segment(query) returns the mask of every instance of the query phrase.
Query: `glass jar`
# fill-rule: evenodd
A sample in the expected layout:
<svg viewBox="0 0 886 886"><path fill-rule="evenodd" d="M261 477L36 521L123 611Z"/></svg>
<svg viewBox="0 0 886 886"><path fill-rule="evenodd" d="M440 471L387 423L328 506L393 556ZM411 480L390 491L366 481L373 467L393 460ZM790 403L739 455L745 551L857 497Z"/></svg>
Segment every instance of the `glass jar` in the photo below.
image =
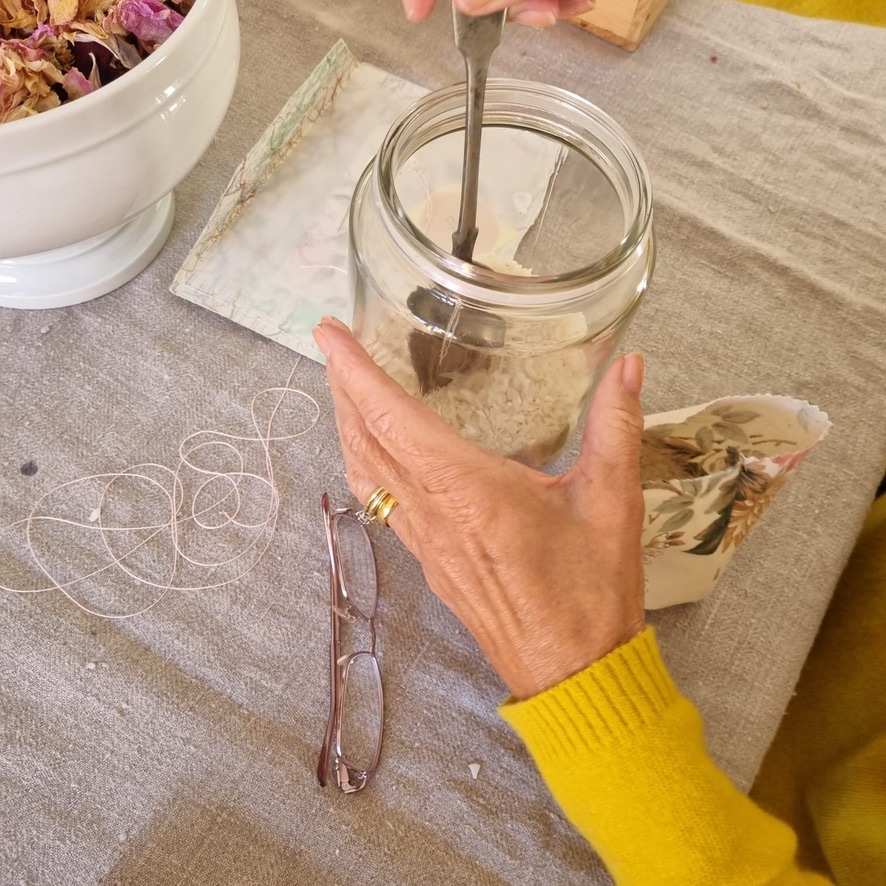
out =
<svg viewBox="0 0 886 886"><path fill-rule="evenodd" d="M580 424L596 385L647 290L653 268L652 197L648 172L632 140L612 119L581 97L548 85L509 80L489 80L484 113L476 244L473 265L451 256L451 234L457 227L464 141L464 84L430 93L399 117L355 188L350 211L350 270L354 293L354 332L373 358L409 392L435 410L464 436L498 453L537 467L557 456Z"/></svg>

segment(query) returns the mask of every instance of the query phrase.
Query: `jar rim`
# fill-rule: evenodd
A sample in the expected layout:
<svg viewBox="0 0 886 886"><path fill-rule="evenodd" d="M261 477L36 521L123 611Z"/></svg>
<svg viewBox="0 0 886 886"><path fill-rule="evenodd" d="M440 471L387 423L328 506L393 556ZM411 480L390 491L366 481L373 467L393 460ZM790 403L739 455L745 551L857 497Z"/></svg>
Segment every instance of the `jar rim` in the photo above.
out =
<svg viewBox="0 0 886 886"><path fill-rule="evenodd" d="M484 291L487 298L493 292L511 295L561 295L599 283L616 274L629 258L635 254L649 232L652 220L652 191L648 169L634 141L614 119L588 100L562 88L540 83L506 78L491 78L487 85L484 127L503 109L516 116L526 129L551 134L538 115L555 108L561 115L561 135L575 132L575 125L580 121L599 135L604 135L619 148L619 171L626 175L634 206L627 233L614 248L592 263L563 273L528 277L508 274L481 268L457 258L442 249L415 226L400 201L394 184L400 158L403 162L422 146L443 133L430 125L448 112L461 112L460 125L450 125L446 132L464 129L463 109L465 105L466 84L462 83L431 92L412 104L392 124L376 156L374 164L378 193L392 226L414 249L423 264ZM401 157L403 143L418 137L414 150ZM419 138L424 128L431 134L423 141ZM507 98L518 94L519 104ZM567 139L574 148L575 139Z"/></svg>

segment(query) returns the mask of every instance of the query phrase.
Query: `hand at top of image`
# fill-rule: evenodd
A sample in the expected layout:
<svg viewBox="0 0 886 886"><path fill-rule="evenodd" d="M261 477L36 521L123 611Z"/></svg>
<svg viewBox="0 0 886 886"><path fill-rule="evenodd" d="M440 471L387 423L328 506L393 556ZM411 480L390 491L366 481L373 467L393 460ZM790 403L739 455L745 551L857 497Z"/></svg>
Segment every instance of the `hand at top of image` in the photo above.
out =
<svg viewBox="0 0 886 886"><path fill-rule="evenodd" d="M594 8L594 0L456 0L458 6L465 13L471 15L486 15L508 8L508 20L535 27L551 27L559 20L583 14ZM436 6L436 0L403 0L403 7L409 21L420 22L426 20Z"/></svg>

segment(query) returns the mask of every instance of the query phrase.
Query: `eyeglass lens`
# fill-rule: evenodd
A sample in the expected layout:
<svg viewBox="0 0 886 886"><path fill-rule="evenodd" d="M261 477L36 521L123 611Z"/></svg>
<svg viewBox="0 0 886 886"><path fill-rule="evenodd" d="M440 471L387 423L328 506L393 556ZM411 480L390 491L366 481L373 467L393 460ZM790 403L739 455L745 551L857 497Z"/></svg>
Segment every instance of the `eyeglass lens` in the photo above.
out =
<svg viewBox="0 0 886 886"><path fill-rule="evenodd" d="M372 618L375 613L377 594L377 579L374 557L370 541L365 528L353 517L346 515L340 515L334 520L333 533L340 572L339 577L342 590L346 599L354 605L366 619Z"/></svg>
<svg viewBox="0 0 886 886"><path fill-rule="evenodd" d="M344 668L342 690L340 748L342 757L353 768L365 771L374 770L380 748L382 725L382 700L380 675L375 657L367 652L359 652L349 658Z"/></svg>

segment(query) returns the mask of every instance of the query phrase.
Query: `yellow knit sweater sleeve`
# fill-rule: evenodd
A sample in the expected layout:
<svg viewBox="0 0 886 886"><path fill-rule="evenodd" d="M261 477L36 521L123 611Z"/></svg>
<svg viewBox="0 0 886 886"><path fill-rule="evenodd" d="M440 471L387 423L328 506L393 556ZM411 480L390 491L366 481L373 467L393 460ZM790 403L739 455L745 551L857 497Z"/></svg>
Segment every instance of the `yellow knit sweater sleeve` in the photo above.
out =
<svg viewBox="0 0 886 886"><path fill-rule="evenodd" d="M825 884L830 882L816 874L803 872L795 865L796 838L791 829L756 806L714 765L705 748L701 717L691 703L678 692L661 658L653 630L647 627L638 637L559 685L523 702L507 701L500 711L526 745L557 803L605 862L617 884L660 886L753 886L757 884Z"/></svg>

